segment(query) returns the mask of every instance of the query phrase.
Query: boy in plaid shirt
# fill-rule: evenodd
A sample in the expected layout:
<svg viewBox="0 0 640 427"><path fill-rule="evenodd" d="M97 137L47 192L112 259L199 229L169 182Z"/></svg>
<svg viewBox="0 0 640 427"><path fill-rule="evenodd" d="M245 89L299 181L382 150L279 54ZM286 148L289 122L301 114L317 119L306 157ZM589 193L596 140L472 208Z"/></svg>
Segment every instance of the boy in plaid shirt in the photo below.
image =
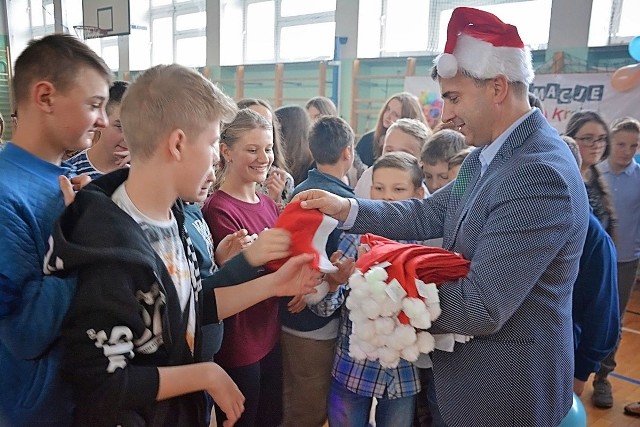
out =
<svg viewBox="0 0 640 427"><path fill-rule="evenodd" d="M329 396L329 424L344 426L367 425L374 397L378 400L375 414L376 424L382 426L412 426L416 397L421 388L417 367L412 363L402 359L396 368L383 368L377 361L365 360L354 360L349 354L349 337L352 332L352 323L349 317L349 310L342 304L347 289L341 287L318 304L309 308L319 315L329 315L342 307L339 333L332 373L333 379ZM422 172L416 158L406 153L396 152L385 155L377 160L373 167L373 179L371 190L371 199L392 201L423 197ZM355 257L357 253L360 235L343 233L338 249L346 256Z"/></svg>

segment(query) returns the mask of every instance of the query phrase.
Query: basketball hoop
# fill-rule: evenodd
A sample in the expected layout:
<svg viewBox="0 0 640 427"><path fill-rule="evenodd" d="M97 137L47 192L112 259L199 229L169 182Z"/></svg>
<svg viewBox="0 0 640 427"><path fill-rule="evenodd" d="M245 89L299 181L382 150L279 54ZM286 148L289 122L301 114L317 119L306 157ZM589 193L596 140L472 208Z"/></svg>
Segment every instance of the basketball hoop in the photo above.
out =
<svg viewBox="0 0 640 427"><path fill-rule="evenodd" d="M78 37L84 40L93 39L103 37L107 35L108 31L95 26L75 25L73 27Z"/></svg>

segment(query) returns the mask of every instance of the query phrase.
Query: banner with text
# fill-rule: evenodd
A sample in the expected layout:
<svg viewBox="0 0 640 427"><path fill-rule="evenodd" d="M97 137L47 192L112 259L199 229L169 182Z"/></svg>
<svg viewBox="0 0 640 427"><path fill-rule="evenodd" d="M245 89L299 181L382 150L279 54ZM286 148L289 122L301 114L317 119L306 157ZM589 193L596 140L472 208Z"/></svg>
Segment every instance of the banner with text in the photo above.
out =
<svg viewBox="0 0 640 427"><path fill-rule="evenodd" d="M620 92L614 89L611 84L612 73L578 73L574 74L543 74L536 77L530 89L542 102L544 113L549 122L560 132L564 131L567 123L574 111L593 110L599 113L607 123L624 116L629 116L640 119L640 86L625 92Z"/></svg>

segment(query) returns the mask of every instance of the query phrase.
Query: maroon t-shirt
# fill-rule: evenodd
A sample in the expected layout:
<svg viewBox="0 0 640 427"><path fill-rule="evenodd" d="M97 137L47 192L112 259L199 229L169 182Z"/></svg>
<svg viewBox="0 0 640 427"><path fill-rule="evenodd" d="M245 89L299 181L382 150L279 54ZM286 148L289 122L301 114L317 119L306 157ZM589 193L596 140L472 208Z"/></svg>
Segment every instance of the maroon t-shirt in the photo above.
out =
<svg viewBox="0 0 640 427"><path fill-rule="evenodd" d="M225 367L231 368L244 366L258 362L271 351L279 338L280 326L277 298L270 298L224 320L224 335L221 348L215 357L216 362ZM258 234L266 228L271 228L278 217L278 210L274 201L267 196L258 193L260 201L254 204L241 201L218 189L207 201L203 208L203 215L209 226L215 246L226 236L244 227L251 234Z"/></svg>

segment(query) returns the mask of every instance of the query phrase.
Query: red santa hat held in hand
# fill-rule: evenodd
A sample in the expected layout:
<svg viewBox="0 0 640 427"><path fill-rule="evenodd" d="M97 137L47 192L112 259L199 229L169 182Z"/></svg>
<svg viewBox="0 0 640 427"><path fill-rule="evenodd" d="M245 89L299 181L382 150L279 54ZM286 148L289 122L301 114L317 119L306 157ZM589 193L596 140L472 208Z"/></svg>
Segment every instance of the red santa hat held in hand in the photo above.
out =
<svg viewBox="0 0 640 427"><path fill-rule="evenodd" d="M465 7L459 7L454 10L448 25L447 36L444 53L440 55L434 60L438 74L442 78L452 78L459 72L463 72L472 77L479 79L487 79L502 75L506 76L510 82L521 82L528 85L533 81L534 75L530 50L524 45L515 26L503 22L493 14L481 10Z"/></svg>
<svg viewBox="0 0 640 427"><path fill-rule="evenodd" d="M330 217L315 209L309 210L301 208L300 202L294 202L287 205L275 223L273 228L279 228L287 230L291 233L291 245L290 247L291 257L305 253L309 253L315 255L312 263L312 267L324 273L333 273L337 271L337 267L333 265L327 256L325 247L330 233L336 228L338 221ZM269 270L276 270L288 260L284 258L267 263L265 267Z"/></svg>

